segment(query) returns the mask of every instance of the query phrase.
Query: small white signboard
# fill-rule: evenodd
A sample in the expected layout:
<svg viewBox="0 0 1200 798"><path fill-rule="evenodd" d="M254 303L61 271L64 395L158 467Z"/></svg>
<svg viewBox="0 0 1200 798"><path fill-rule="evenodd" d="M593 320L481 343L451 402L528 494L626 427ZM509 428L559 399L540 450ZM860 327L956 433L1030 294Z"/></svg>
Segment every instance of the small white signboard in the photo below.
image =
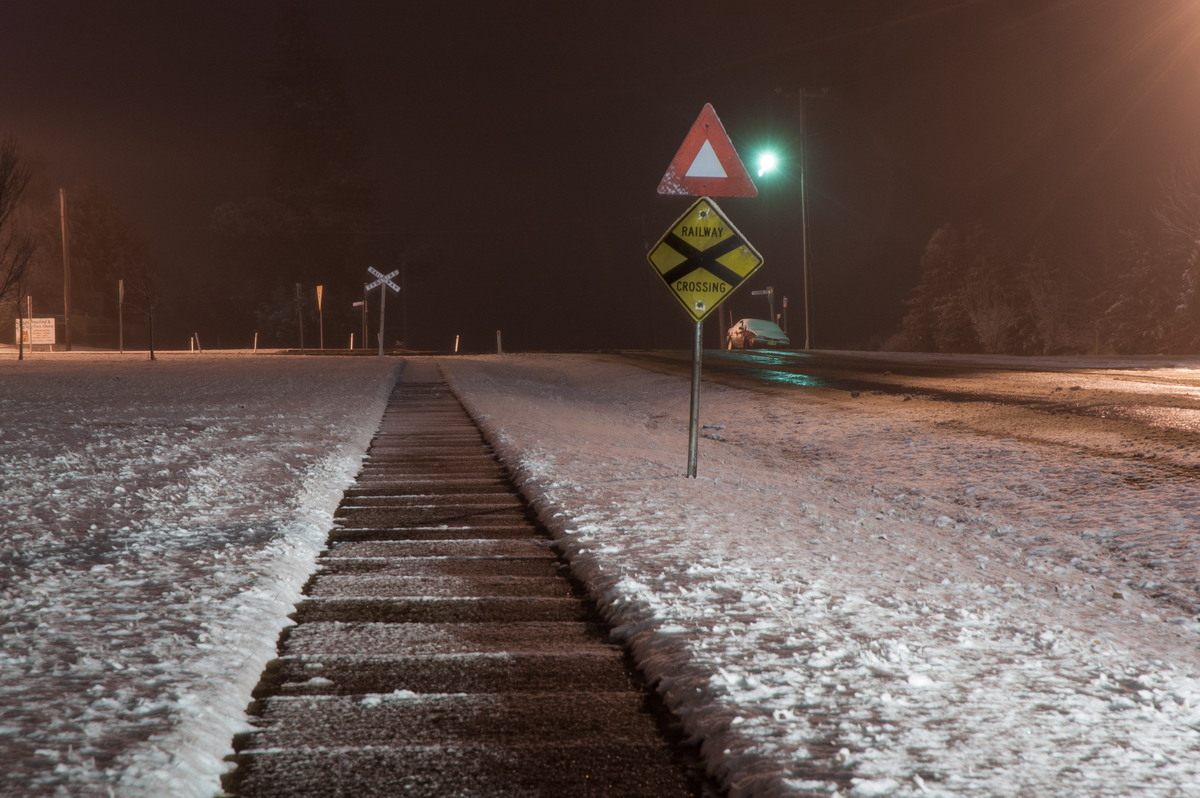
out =
<svg viewBox="0 0 1200 798"><path fill-rule="evenodd" d="M21 343L41 345L52 345L56 343L55 319L53 317L43 318L36 317L31 320L22 318L15 321L15 334L14 343Z"/></svg>

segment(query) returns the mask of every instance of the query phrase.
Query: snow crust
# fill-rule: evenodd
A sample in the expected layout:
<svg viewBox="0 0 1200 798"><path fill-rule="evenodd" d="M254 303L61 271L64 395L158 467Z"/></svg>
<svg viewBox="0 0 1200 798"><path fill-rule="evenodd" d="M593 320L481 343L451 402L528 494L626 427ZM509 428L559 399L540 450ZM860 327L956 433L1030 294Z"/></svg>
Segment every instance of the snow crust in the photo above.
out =
<svg viewBox="0 0 1200 798"><path fill-rule="evenodd" d="M439 359L449 380L483 426L586 583L733 796L1183 796L1200 794L1200 684L1196 585L1200 564L1194 479L1150 479L1152 464L1104 453L1129 444L1158 459L1191 463L1197 455L1156 440L1114 441L1104 428L1081 447L1030 439L1021 415L991 410L986 436L956 423L953 406L811 388L770 393L705 383L698 478L685 479L688 383L599 355L504 355ZM353 479L396 376L395 359L178 354L151 364L135 357L42 355L0 367L0 795L210 796L217 791L233 733L246 727L243 710L322 544L342 489Z"/></svg>
<svg viewBox="0 0 1200 798"><path fill-rule="evenodd" d="M394 359L162 354L156 363L137 355L38 354L26 361L0 360L0 716L0 795L102 795L204 798L216 794L234 733L246 728L244 709L320 551L343 488L352 481L380 418L398 366Z"/></svg>
<svg viewBox="0 0 1200 798"><path fill-rule="evenodd" d="M702 439L697 479L686 479L688 387L679 377L650 374L599 356L535 356L457 358L444 364L451 382L487 430L608 616L692 735L702 740L706 760L735 796L1200 795L1200 682L1195 592L1197 498L1193 482L1146 489L1126 480L1114 460L1045 444L964 432L900 397L862 397L850 403L845 392L815 389L770 395L705 384L701 404ZM1175 581L1183 607L1154 598L1164 574ZM1174 560L1179 569L1148 571L1147 562ZM1138 551L1125 558L1113 539Z"/></svg>

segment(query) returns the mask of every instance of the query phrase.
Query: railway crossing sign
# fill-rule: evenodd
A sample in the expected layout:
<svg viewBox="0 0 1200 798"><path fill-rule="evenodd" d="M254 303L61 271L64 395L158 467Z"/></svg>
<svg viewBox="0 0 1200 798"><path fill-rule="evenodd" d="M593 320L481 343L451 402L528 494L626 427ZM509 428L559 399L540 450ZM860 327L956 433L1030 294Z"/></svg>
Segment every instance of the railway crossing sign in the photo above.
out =
<svg viewBox="0 0 1200 798"><path fill-rule="evenodd" d="M724 215L710 196L753 197L758 193L711 104L706 104L687 135L659 184L657 194L700 197L672 226L647 255L651 265L694 322L692 380L687 477L695 478L698 455L699 407L703 320L763 264L763 259Z"/></svg>
<svg viewBox="0 0 1200 798"><path fill-rule="evenodd" d="M757 197L757 188L742 162L711 104L706 104L687 135L659 184L657 193L665 195L739 197Z"/></svg>
<svg viewBox="0 0 1200 798"><path fill-rule="evenodd" d="M365 290L368 291L378 287L380 291L380 319L378 337L378 355L383 356L384 348L385 303L388 287L399 294L401 288L391 280L400 274L400 270L394 270L385 275L372 267L368 267L368 272L376 278L373 282L366 284Z"/></svg>
<svg viewBox="0 0 1200 798"><path fill-rule="evenodd" d="M385 275L380 272L373 267L368 267L369 273L378 278L365 286L366 290L371 290L382 285L384 285L396 292L400 292L400 287L393 282L392 278L396 277L401 272L398 270L394 270Z"/></svg>
<svg viewBox="0 0 1200 798"><path fill-rule="evenodd" d="M693 320L699 323L724 301L749 277L763 265L763 258L746 240L711 199L702 196L677 220L649 253L647 257L653 268Z"/></svg>

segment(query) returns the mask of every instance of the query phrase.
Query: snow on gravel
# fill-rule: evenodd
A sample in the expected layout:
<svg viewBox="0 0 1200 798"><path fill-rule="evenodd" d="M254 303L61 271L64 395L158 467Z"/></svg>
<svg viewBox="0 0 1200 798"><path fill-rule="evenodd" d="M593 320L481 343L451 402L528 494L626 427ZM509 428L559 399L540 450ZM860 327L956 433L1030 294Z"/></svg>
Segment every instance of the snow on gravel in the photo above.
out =
<svg viewBox="0 0 1200 798"><path fill-rule="evenodd" d="M705 384L698 478L685 479L688 382L597 355L505 355L440 359L448 378L490 435L583 578L735 796L926 796L931 795L1180 796L1200 794L1200 681L1195 597L1197 497L1192 480L1145 480L1138 464L1005 434L977 434L931 403L816 389L769 393ZM132 358L45 355L0 366L0 795L209 796L217 790L231 736L244 725L242 710L318 552L343 487L351 480L378 421L397 366L396 360L176 354L152 364Z"/></svg>
<svg viewBox="0 0 1200 798"><path fill-rule="evenodd" d="M352 481L382 413L397 367L395 360L272 356L160 355L160 359L66 353L0 361L0 786L1 795L109 795L184 798L213 796L234 733L246 727L243 711L322 545L343 488Z"/></svg>
<svg viewBox="0 0 1200 798"><path fill-rule="evenodd" d="M598 356L510 356L447 360L446 373L493 438L609 617L681 717L734 795L928 796L933 795L1179 796L1200 794L1200 681L1196 611L1156 601L1142 561L1126 561L1103 543L1113 535L1137 543L1144 561L1157 549L1189 552L1195 572L1197 500L1194 480L1150 489L1121 480L1109 458L1008 438L965 433L912 409L901 397L864 397L849 403L846 392L818 390L768 395L706 384L701 403L702 438L697 479L685 479L688 387L679 377L652 375ZM1181 590L1196 599L1194 582Z"/></svg>

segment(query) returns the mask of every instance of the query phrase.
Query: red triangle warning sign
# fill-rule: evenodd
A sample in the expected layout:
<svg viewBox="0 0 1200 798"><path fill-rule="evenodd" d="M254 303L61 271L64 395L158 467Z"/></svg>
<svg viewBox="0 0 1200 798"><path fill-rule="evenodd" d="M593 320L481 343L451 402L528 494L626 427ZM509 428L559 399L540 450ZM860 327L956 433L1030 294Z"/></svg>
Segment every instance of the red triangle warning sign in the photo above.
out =
<svg viewBox="0 0 1200 798"><path fill-rule="evenodd" d="M667 195L737 197L752 197L757 195L757 189L735 150L711 104L706 104L684 140L658 186L657 193Z"/></svg>

